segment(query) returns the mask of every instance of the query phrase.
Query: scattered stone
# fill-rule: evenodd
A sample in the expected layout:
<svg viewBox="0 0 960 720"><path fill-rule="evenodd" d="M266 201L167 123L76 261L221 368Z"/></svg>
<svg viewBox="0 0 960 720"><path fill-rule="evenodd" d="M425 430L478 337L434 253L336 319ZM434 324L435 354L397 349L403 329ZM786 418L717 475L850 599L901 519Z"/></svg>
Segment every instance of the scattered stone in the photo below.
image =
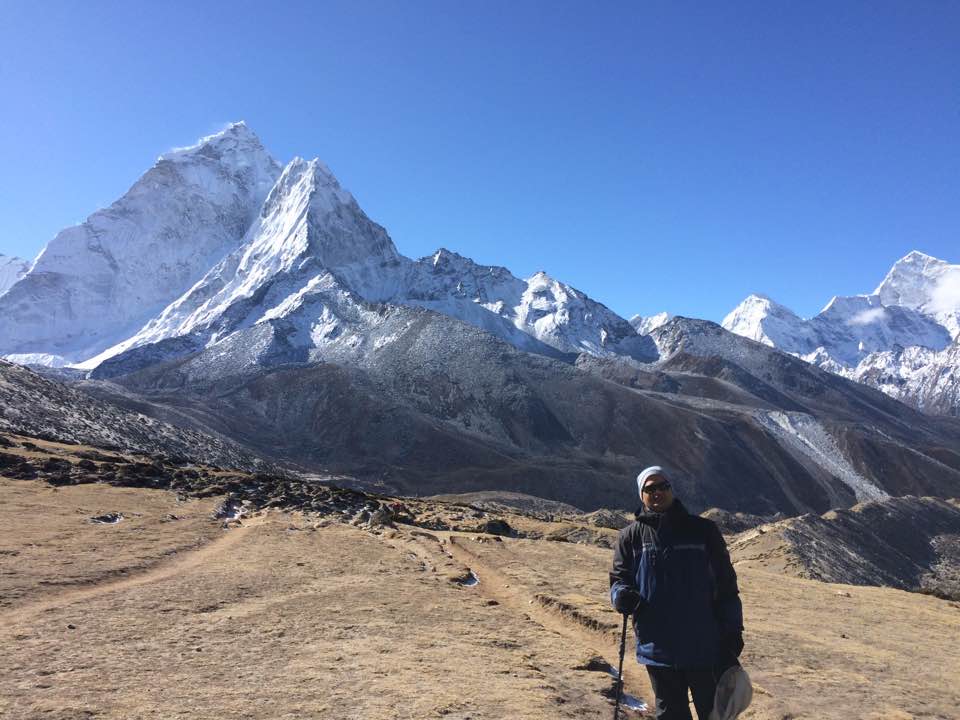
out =
<svg viewBox="0 0 960 720"><path fill-rule="evenodd" d="M376 527L393 526L392 516L389 510L384 507L380 507L371 514L367 522L367 526L372 528Z"/></svg>
<svg viewBox="0 0 960 720"><path fill-rule="evenodd" d="M121 512L111 512L99 516L91 517L89 521L96 524L116 524L125 517Z"/></svg>
<svg viewBox="0 0 960 720"><path fill-rule="evenodd" d="M480 526L479 531L489 534L494 535L510 537L516 537L516 532L505 520L499 519L489 519Z"/></svg>
<svg viewBox="0 0 960 720"><path fill-rule="evenodd" d="M103 453L96 450L84 450L76 452L76 456L88 460L109 463L121 464L126 462L122 457Z"/></svg>
<svg viewBox="0 0 960 720"><path fill-rule="evenodd" d="M571 667L573 670L610 673L615 673L614 668L602 657L598 655L594 655Z"/></svg>
<svg viewBox="0 0 960 720"><path fill-rule="evenodd" d="M70 473L73 467L72 463L69 461L64 459L49 457L41 464L41 469L43 472L55 475L68 474Z"/></svg>
<svg viewBox="0 0 960 720"><path fill-rule="evenodd" d="M238 498L231 496L226 499L219 504L212 514L213 519L222 520L238 520L244 514L243 501Z"/></svg>
<svg viewBox="0 0 960 720"><path fill-rule="evenodd" d="M600 509L584 516L584 520L589 524L598 527L610 529L619 530L629 525L631 521L621 514L607 509Z"/></svg>

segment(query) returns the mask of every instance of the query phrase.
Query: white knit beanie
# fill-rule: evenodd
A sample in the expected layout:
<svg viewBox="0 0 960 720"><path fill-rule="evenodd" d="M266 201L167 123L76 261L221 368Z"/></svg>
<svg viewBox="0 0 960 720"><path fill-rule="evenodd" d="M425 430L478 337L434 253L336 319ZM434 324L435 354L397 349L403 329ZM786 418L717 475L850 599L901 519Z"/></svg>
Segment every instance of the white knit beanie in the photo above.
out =
<svg viewBox="0 0 960 720"><path fill-rule="evenodd" d="M642 498L642 492L645 482L650 478L657 475L666 477L666 474L661 466L652 466L645 469L638 475L637 480L638 491Z"/></svg>

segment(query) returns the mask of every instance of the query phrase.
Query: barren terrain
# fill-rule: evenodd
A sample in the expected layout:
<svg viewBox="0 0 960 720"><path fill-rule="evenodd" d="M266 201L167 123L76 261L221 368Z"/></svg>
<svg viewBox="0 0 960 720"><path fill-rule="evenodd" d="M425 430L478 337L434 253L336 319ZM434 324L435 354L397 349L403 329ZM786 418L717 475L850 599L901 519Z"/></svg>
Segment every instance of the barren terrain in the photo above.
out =
<svg viewBox="0 0 960 720"><path fill-rule="evenodd" d="M224 497L191 498L168 491L93 484L54 487L42 481L0 478L0 711L3 718L472 718L609 718L610 664L616 665L619 617L609 609L606 595L609 548L549 540L551 524L567 535L569 525L504 514L511 527L546 537L534 539L398 525L368 528L318 514L270 509L227 523L211 516ZM960 604L899 590L820 583L745 564L738 567L747 623L745 665L756 684L755 704L743 717L761 720L795 718L959 718ZM625 687L631 696L651 700L645 674L628 655ZM464 518L470 510L436 502L433 517ZM116 524L99 524L89 519L111 513L124 515Z"/></svg>

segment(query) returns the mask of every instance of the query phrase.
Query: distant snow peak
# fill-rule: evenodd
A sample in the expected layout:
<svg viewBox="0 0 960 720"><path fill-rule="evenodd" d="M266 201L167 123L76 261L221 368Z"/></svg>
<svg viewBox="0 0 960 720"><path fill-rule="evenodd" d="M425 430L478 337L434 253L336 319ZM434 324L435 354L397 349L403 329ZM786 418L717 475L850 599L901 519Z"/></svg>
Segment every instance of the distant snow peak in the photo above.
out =
<svg viewBox="0 0 960 720"><path fill-rule="evenodd" d="M791 352L809 352L816 346L811 344L810 333L802 319L786 307L761 294L751 294L723 319L721 326L729 331L767 345L780 348L788 346Z"/></svg>
<svg viewBox="0 0 960 720"><path fill-rule="evenodd" d="M826 370L874 386L895 397L923 409L960 415L960 267L915 250L896 262L873 294L835 297L811 320L802 320L786 309L759 295L751 295L724 319L723 326L733 332L767 344L799 357Z"/></svg>
<svg viewBox="0 0 960 720"><path fill-rule="evenodd" d="M960 336L960 265L955 265L914 250L895 264L875 291L885 305L897 305L915 310L931 317L945 327L954 339Z"/></svg>
<svg viewBox="0 0 960 720"><path fill-rule="evenodd" d="M132 335L160 309L194 285L210 267L237 247L281 169L246 125L235 124L222 132L201 140L197 145L166 153L111 206L93 213L83 224L63 230L49 242L22 280L0 297L0 351L21 354L51 354L72 362L83 361Z"/></svg>
<svg viewBox="0 0 960 720"><path fill-rule="evenodd" d="M629 321L639 335L648 335L654 330L676 317L672 314L664 311L647 317L644 317L638 314L633 316Z"/></svg>

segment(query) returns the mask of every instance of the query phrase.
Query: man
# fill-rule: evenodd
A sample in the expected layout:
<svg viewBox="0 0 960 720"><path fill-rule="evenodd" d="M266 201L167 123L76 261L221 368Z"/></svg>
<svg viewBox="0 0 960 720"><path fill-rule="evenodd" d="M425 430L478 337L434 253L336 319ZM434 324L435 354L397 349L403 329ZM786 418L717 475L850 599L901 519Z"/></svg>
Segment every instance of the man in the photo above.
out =
<svg viewBox="0 0 960 720"><path fill-rule="evenodd" d="M743 647L742 609L736 578L723 537L714 522L690 514L674 496L671 485L662 467L654 466L646 469L636 478L643 506L636 514L636 522L621 530L610 575L612 604L619 613L632 615L639 663L646 665L656 700L656 717L665 720L691 720L686 690L690 689L699 720L707 720L712 708L717 681L723 670L737 663Z"/></svg>

